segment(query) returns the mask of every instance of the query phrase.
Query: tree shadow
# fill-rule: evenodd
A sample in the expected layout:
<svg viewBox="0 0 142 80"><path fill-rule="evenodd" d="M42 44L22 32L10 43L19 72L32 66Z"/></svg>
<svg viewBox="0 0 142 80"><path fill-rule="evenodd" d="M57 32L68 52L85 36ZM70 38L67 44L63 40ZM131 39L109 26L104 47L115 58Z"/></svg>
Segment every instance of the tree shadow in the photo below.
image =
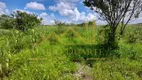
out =
<svg viewBox="0 0 142 80"><path fill-rule="evenodd" d="M90 45L84 45L86 44L82 45L69 45L65 47L66 49L65 53L66 53L70 60L72 60L74 62L80 62L84 61L88 64L92 64L92 62L95 62L99 60L103 61L107 59L111 58L115 56L115 57L119 57L119 53L116 51L107 50L103 44L99 44L93 45L94 44Z"/></svg>

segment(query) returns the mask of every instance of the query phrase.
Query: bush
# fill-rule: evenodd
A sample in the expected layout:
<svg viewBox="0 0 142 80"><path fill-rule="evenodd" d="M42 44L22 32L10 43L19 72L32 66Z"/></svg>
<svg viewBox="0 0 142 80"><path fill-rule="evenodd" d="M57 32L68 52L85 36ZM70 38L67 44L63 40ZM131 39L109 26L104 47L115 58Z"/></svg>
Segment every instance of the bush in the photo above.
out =
<svg viewBox="0 0 142 80"><path fill-rule="evenodd" d="M14 18L10 17L12 16L6 15L1 15L0 18L1 22L0 20L1 25L0 23L1 27L0 28L5 29L12 29L14 26Z"/></svg>
<svg viewBox="0 0 142 80"><path fill-rule="evenodd" d="M40 24L40 23L42 19L38 19L36 15L34 14L29 14L25 12L15 11L17 12L12 12L14 13L10 15L12 16L6 15L1 16L1 18L0 19L4 21L1 22L1 26L3 26L0 28L7 29L12 29L12 28L23 31L24 32L28 30L26 29L32 28Z"/></svg>

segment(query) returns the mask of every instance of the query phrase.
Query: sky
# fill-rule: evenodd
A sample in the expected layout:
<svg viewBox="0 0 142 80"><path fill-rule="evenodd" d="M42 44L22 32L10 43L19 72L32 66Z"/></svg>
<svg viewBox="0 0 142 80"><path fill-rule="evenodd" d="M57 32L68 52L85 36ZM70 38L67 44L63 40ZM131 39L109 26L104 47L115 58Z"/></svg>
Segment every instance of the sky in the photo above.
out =
<svg viewBox="0 0 142 80"><path fill-rule="evenodd" d="M43 18L42 24L49 24L47 25L52 24L54 24L54 20L57 20L68 23L80 23L88 21L96 20L97 24L104 24L107 22L102 21L97 18L97 14L89 9L90 8L85 7L83 3L81 2L84 0L0 0L0 15L3 14L9 14L17 10L18 10L29 13L29 14L33 14L33 13L37 15L39 18ZM142 13L139 18L137 20L130 22L133 23L138 23L142 22Z"/></svg>

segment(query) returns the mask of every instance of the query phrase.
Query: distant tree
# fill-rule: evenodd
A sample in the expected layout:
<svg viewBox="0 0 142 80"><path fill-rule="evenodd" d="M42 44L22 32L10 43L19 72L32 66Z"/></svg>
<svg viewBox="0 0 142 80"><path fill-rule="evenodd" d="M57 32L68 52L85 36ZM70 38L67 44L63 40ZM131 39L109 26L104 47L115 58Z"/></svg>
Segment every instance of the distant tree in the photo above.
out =
<svg viewBox="0 0 142 80"><path fill-rule="evenodd" d="M57 31L58 35L59 33L63 33L64 30L63 27L66 26L66 23L62 22L58 20L54 20L55 24L56 25L58 30Z"/></svg>
<svg viewBox="0 0 142 80"><path fill-rule="evenodd" d="M67 24L64 22L62 22L58 20L54 20L56 26L57 25L59 27L65 26Z"/></svg>
<svg viewBox="0 0 142 80"><path fill-rule="evenodd" d="M112 47L115 42L115 39L117 27L118 27L121 22L123 24L119 27L121 27L120 34L122 35L127 25L130 21L131 20L135 18L138 18L140 13L142 10L142 0L84 0L84 2L82 2L86 5L85 6L89 7L89 8L97 13L98 13L100 19L104 20L108 23L110 30L108 34L109 38L108 39L108 45L112 45Z"/></svg>
<svg viewBox="0 0 142 80"><path fill-rule="evenodd" d="M1 23L2 28L1 26L1 28L7 29L11 29L11 28L23 31L26 31L28 29L33 28L38 25L40 25L42 19L38 19L36 15L34 14L29 14L25 12L17 11L15 12L14 12L10 15L3 15L0 17Z"/></svg>
<svg viewBox="0 0 142 80"><path fill-rule="evenodd" d="M17 24L16 29L23 31L26 31L27 29L32 28L40 24L42 19L38 19L36 15L34 14L29 14L25 12L17 11L16 12L12 12L14 13L10 15L14 16L12 17L15 18L16 24L16 26Z"/></svg>

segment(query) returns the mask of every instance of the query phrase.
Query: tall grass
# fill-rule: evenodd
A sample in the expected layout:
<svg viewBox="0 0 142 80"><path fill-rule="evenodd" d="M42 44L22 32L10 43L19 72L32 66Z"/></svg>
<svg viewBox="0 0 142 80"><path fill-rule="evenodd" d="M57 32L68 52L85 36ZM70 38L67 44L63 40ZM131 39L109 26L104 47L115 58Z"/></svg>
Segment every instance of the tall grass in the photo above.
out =
<svg viewBox="0 0 142 80"><path fill-rule="evenodd" d="M88 32L86 31L85 27L73 27L73 29L79 34L75 34L70 29L64 36L64 32L69 29L67 28L69 27L63 27L61 32L56 26L49 26L51 27L45 26L39 26L24 33L16 30L0 30L0 79L21 80L74 80L83 79L79 77L74 75L78 70L77 71L77 66L76 62L79 63L84 63L84 65L89 65L91 69L90 73L88 73L93 75L93 79L102 80L106 79L111 80L138 80L142 79L142 52L142 48L141 44L142 40L141 34L142 30L139 26L133 27L135 25L131 26L126 29L126 33L119 40L119 35L117 36L119 44L119 48L115 51L111 51L110 50L111 54L107 54L103 51L98 51L100 50L105 39L104 38L104 34L105 28L100 27L96 27L95 32L95 34L90 26ZM98 60L94 58L107 58L104 60ZM61 42L59 41L58 37L60 38ZM87 52L89 51L87 50L92 50L92 51ZM95 59L93 60L88 60L90 59ZM84 51L79 51L79 50L83 50ZM96 52L94 51L93 50L97 50ZM80 39L83 38L83 40Z"/></svg>

